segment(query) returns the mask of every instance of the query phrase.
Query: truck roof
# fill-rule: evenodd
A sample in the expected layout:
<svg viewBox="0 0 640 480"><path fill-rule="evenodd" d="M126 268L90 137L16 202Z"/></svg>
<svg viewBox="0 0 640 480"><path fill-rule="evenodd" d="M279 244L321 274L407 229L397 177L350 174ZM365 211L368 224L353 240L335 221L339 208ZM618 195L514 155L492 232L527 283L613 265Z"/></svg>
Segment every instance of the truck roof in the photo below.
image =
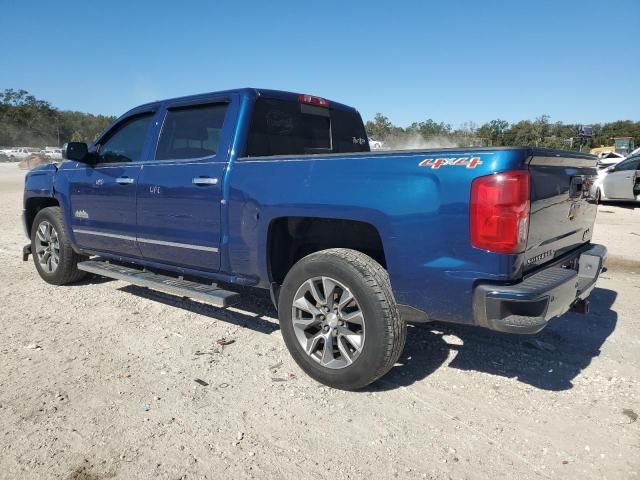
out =
<svg viewBox="0 0 640 480"><path fill-rule="evenodd" d="M126 113L128 113L165 102L186 101L184 102L203 100L213 97L218 97L222 95L228 95L237 94L255 98L262 97L290 101L298 101L299 95L303 93L306 95L308 93L302 92L296 93L292 92L277 90L246 87L244 88L233 89L227 90L210 92L186 96L158 100L137 106ZM357 110L350 106L328 99L332 108L336 109L356 112Z"/></svg>

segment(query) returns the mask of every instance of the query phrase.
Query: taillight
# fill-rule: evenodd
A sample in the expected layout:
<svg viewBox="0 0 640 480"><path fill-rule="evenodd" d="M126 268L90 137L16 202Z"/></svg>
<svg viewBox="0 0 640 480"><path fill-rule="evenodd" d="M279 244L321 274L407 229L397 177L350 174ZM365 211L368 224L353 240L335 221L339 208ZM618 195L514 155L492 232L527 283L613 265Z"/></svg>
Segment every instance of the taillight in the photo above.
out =
<svg viewBox="0 0 640 480"><path fill-rule="evenodd" d="M323 98L309 95L301 94L298 98L300 103L304 103L328 108L330 105L329 101Z"/></svg>
<svg viewBox="0 0 640 480"><path fill-rule="evenodd" d="M470 215L470 233L471 243L474 247L499 253L515 253L523 251L526 245L530 208L529 196L530 192L530 180L528 171L517 170L479 177L473 180L471 188Z"/></svg>

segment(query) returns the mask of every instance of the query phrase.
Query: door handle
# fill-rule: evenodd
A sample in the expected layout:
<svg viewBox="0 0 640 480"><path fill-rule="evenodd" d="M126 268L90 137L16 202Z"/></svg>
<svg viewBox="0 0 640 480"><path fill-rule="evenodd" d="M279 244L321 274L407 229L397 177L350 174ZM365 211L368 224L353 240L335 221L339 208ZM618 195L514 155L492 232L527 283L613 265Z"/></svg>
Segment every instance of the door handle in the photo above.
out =
<svg viewBox="0 0 640 480"><path fill-rule="evenodd" d="M192 184L201 186L212 185L216 185L218 182L218 178L204 177L196 177L192 179Z"/></svg>
<svg viewBox="0 0 640 480"><path fill-rule="evenodd" d="M129 177L120 177L116 179L116 183L123 185L133 184L134 183L134 179Z"/></svg>

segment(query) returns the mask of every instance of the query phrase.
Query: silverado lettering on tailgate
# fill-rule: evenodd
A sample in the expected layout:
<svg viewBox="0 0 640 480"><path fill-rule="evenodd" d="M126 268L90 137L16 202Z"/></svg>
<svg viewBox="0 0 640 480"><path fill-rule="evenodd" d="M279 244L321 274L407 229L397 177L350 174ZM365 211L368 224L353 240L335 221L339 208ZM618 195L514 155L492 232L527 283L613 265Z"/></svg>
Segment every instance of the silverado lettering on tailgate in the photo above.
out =
<svg viewBox="0 0 640 480"><path fill-rule="evenodd" d="M541 261L554 256L555 252L554 250L549 250L530 258L526 261L527 265L529 265L540 262Z"/></svg>

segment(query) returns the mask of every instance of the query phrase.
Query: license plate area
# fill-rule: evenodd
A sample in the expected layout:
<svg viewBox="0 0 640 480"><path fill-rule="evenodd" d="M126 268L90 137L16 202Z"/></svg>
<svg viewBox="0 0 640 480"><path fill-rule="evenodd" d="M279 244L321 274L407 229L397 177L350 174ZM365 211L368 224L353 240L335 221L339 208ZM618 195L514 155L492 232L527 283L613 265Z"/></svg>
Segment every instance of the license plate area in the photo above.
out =
<svg viewBox="0 0 640 480"><path fill-rule="evenodd" d="M577 256L566 260L559 265L561 268L573 270L577 272L579 271L580 261L580 256Z"/></svg>

